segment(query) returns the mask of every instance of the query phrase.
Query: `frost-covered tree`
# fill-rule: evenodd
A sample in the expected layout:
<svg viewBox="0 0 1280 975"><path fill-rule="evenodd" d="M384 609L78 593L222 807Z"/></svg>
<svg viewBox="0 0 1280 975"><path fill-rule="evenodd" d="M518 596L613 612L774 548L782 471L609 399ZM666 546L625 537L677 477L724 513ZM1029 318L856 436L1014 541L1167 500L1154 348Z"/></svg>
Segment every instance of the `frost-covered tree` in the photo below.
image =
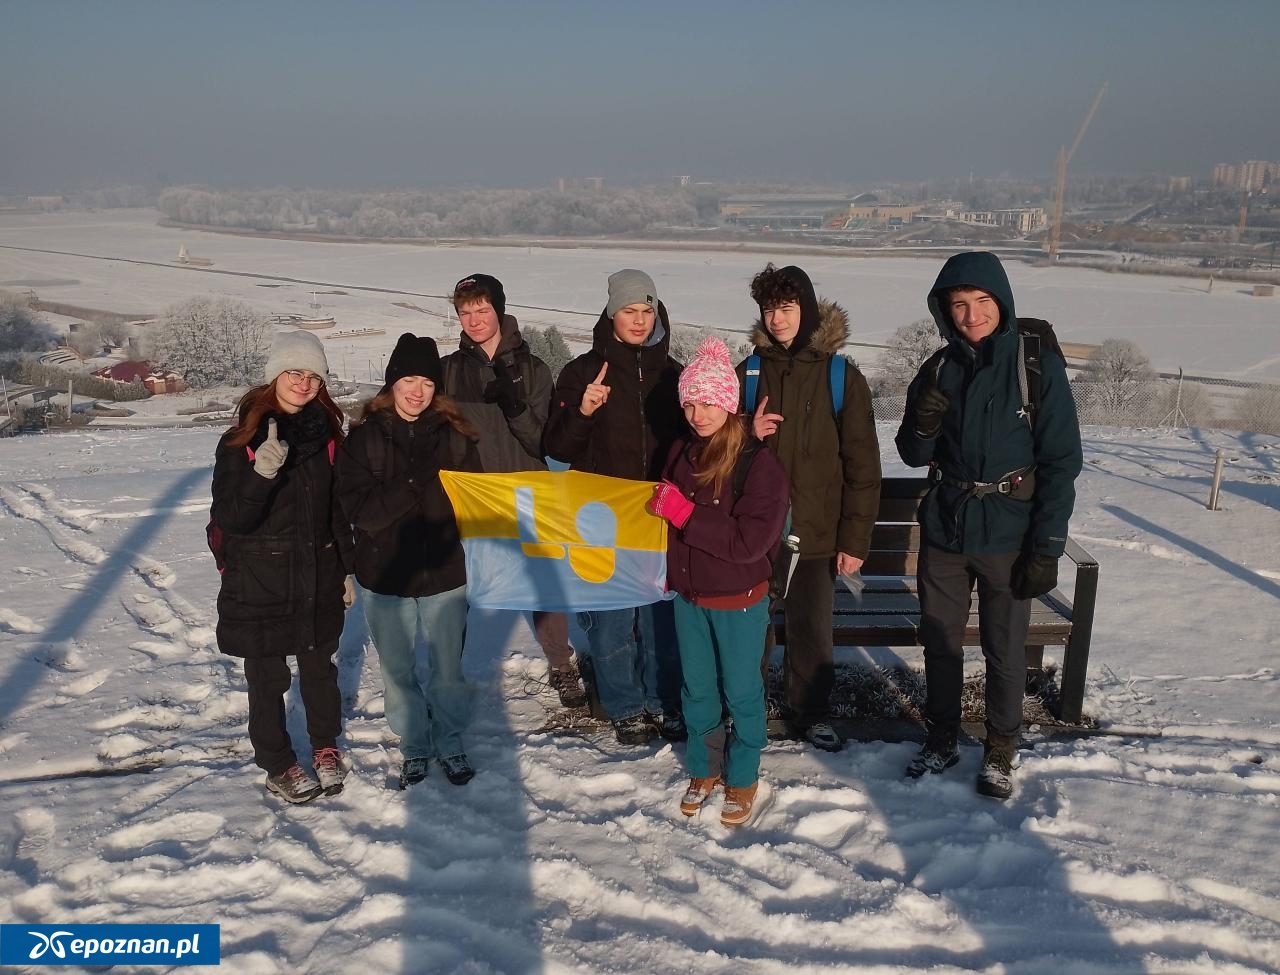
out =
<svg viewBox="0 0 1280 975"><path fill-rule="evenodd" d="M892 335L878 368L873 391L876 395L890 395L904 393L923 362L943 345L937 325L933 319L922 318L900 327Z"/></svg>
<svg viewBox="0 0 1280 975"><path fill-rule="evenodd" d="M1121 339L1108 339L1091 355L1082 372L1076 390L1081 413L1086 422L1120 425L1134 425L1159 421L1153 414L1158 407L1152 386L1155 374L1145 353L1133 342Z"/></svg>
<svg viewBox="0 0 1280 975"><path fill-rule="evenodd" d="M1280 433L1280 386L1267 385L1255 387L1249 390L1241 399L1237 408L1236 421L1240 430L1258 433Z"/></svg>
<svg viewBox="0 0 1280 975"><path fill-rule="evenodd" d="M27 356L44 352L56 344L56 334L50 325L36 312L31 309L24 298L11 292L0 292L0 362L12 362Z"/></svg>
<svg viewBox="0 0 1280 975"><path fill-rule="evenodd" d="M708 337L717 334L714 330L706 327L697 327L682 325L674 325L672 329L669 351L671 357L682 364L686 364L691 361L694 353L700 344Z"/></svg>
<svg viewBox="0 0 1280 975"><path fill-rule="evenodd" d="M521 327L521 333L530 348L531 352L546 363L551 372L553 380L557 378L561 370L573 357L572 351L557 326L551 325L544 329L540 329L534 326Z"/></svg>
<svg viewBox="0 0 1280 975"><path fill-rule="evenodd" d="M220 384L251 385L261 382L261 372L268 354L273 331L266 317L245 303L225 298L198 297L167 308L150 337L147 354L154 364L177 373L193 388L205 388Z"/></svg>

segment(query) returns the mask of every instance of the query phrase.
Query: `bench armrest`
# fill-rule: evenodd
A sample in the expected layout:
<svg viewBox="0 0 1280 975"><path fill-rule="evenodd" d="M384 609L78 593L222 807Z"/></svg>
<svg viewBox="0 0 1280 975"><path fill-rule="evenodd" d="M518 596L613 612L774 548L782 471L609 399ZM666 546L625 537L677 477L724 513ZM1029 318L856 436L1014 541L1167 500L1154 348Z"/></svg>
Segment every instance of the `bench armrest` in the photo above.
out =
<svg viewBox="0 0 1280 975"><path fill-rule="evenodd" d="M1069 536L1063 553L1076 564L1076 576L1070 616L1073 625L1064 656L1061 682L1060 719L1070 723L1079 723L1082 717L1087 668L1095 610L1099 567L1097 561Z"/></svg>

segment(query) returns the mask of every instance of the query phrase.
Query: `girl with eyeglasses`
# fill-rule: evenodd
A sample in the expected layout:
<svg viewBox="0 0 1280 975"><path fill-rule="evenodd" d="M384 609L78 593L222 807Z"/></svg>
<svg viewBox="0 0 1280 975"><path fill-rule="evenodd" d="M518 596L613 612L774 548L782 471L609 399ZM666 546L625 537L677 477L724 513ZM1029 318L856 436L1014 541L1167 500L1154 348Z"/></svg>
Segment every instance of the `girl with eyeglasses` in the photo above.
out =
<svg viewBox="0 0 1280 975"><path fill-rule="evenodd" d="M343 438L342 415L323 387L328 364L319 338L305 331L277 334L266 363L264 384L250 389L239 402L238 421L219 441L215 458L210 530L222 533L220 551L225 563L218 598L217 640L222 653L243 659L249 702L248 731L256 764L266 772L266 790L294 804L341 792L346 768L337 740L342 730L341 699L333 657L356 589L347 574L354 563L351 530L338 505L333 486L333 456ZM299 763L286 728L284 696L292 683L288 656L296 659L315 776Z"/></svg>

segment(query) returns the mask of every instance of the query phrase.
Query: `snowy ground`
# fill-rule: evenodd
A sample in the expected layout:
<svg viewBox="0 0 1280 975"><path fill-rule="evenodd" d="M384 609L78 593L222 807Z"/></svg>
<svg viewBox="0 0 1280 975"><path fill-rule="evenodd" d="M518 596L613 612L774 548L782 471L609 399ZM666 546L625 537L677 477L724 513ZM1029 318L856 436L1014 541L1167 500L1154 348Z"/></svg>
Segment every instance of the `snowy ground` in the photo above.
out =
<svg viewBox="0 0 1280 975"><path fill-rule="evenodd" d="M1074 533L1102 562L1100 600L1086 709L1102 721L1103 733L1076 739L1028 737L1012 801L1000 804L972 792L980 751L970 744L954 771L913 784L900 774L914 746L871 742L829 755L795 743L771 744L763 762L777 802L754 830L729 834L714 810L689 823L675 808L683 781L679 748L620 749L609 736L538 733L553 702L528 625L512 615L474 614L466 657L479 702L470 747L480 773L466 788L451 787L438 773L407 793L390 787L396 757L383 719L380 681L359 608L350 612L339 655L353 773L343 795L293 809L266 796L245 742L246 695L238 666L213 647L215 572L203 541L215 430L80 431L0 440L0 921L218 922L225 969L245 973L495 972L882 973L1263 973L1280 971L1280 707L1274 659L1280 640L1280 439L1245 435L1089 430ZM1203 507L1216 447L1230 459L1221 511ZM290 726L305 740L295 705Z"/></svg>
<svg viewBox="0 0 1280 975"><path fill-rule="evenodd" d="M757 312L747 293L750 277L764 265L765 255L727 252L654 251L324 243L253 238L157 227L155 210L0 215L0 288L35 290L43 300L126 313L151 314L194 295L215 294L240 298L271 314L309 314L313 297L338 323L325 340L331 368L344 378L364 381L381 374L384 357L405 329L456 342L457 327L447 323L448 305L442 298L460 277L483 269L504 281L512 311L525 325L557 325L571 338L586 338L606 300L606 275L623 266L647 269L676 321L745 334ZM1253 298L1247 284L1217 281L1209 293L1203 280L1033 266L1008 262L1020 313L1053 320L1063 341L1094 343L1117 337L1137 342L1160 370L1240 376L1259 381L1280 379L1280 298ZM884 343L899 326L928 315L924 298L942 263L936 254L917 259L863 258L836 253L796 258L812 275L819 292L840 301L850 312L854 342ZM192 256L213 260L210 270L176 265L175 258L184 243ZM879 352L854 346L848 350L862 363L873 363ZM363 328L383 329L382 335L344 337L333 334Z"/></svg>

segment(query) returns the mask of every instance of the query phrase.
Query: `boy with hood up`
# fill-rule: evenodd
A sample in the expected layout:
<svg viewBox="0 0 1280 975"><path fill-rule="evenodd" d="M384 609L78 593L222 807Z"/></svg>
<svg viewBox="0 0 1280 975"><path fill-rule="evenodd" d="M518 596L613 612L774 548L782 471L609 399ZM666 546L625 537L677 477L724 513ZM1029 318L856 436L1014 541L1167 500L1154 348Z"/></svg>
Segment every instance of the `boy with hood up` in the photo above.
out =
<svg viewBox="0 0 1280 975"><path fill-rule="evenodd" d="M530 351L513 316L506 314L506 294L500 281L491 275L476 273L457 281L450 296L462 330L458 349L443 358L443 393L453 399L464 417L477 429L480 467L487 474L546 469L542 441L554 383L548 366ZM534 634L549 664L549 682L564 707L581 707L588 702L569 641L568 620L564 613L532 612Z"/></svg>
<svg viewBox="0 0 1280 975"><path fill-rule="evenodd" d="M1020 738L1025 680L1025 643L1033 599L1054 589L1074 501L1074 482L1082 467L1080 431L1063 359L1047 349L1041 359L1040 404L1029 417L1020 382L1022 353L1011 286L999 258L988 252L965 252L948 259L928 296L928 306L947 346L924 363L908 389L905 414L895 439L901 459L911 467L929 466L933 487L921 502L919 517L923 537L917 573L926 677L926 743L905 772L912 779L956 765L964 669L963 643L973 585L977 581L980 640L986 664L986 742L976 791L1003 800L1012 794L1012 764Z"/></svg>
<svg viewBox="0 0 1280 975"><path fill-rule="evenodd" d="M761 362L752 432L776 454L789 475L792 509L792 533L799 537L799 558L784 604L787 639L784 658L785 701L793 731L821 749L838 752L843 743L827 718L830 693L834 682L832 622L835 574L856 573L867 556L878 507L881 476L880 455L869 388L861 372L850 362L845 370L843 407L837 417L830 387L830 362L848 338L849 316L837 303L818 299L808 275L796 265L776 269L771 262L751 281L751 293L762 315L752 337ZM766 639L765 667L773 650L772 626ZM746 361L736 367L745 388Z"/></svg>
<svg viewBox="0 0 1280 975"><path fill-rule="evenodd" d="M608 304L594 327L592 349L569 362L559 375L545 432L546 453L580 471L636 480L658 481L671 446L687 429L677 390L680 366L669 354L671 327L665 306L657 299L654 281L641 270L622 269L608 278ZM591 661L600 698L621 744L646 744L656 731L669 740L683 740L687 734L680 708L680 672L671 602L661 601L637 608L579 613L578 620L588 637Z"/></svg>

